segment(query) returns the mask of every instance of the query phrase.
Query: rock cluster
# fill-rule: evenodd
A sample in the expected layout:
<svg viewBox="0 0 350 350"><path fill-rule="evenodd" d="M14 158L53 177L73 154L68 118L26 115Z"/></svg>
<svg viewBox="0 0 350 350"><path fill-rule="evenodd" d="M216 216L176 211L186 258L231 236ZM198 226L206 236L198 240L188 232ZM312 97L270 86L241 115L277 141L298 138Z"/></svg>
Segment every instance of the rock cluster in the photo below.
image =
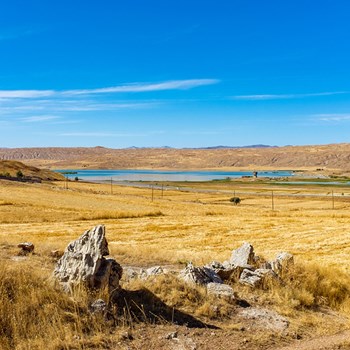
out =
<svg viewBox="0 0 350 350"><path fill-rule="evenodd" d="M99 225L90 230L86 231L82 236L68 245L63 255L58 261L54 270L54 276L66 291L71 291L76 286L81 284L90 289L108 289L110 296L116 296L120 288L119 283L122 276L122 268L113 258L106 258L109 254L108 244L105 235L105 226Z"/></svg>
<svg viewBox="0 0 350 350"><path fill-rule="evenodd" d="M219 286L226 280L237 281L242 284L250 286L255 288L264 286L266 282L272 279L277 279L285 274L294 263L294 259L292 254L284 252L277 255L276 259L270 262L262 262L260 258L255 255L253 246L248 243L244 243L239 248L233 251L230 260L226 261L222 263L215 261L203 267L194 267L191 263L187 265L185 269L180 272L179 277L187 282L207 286L208 293L219 295L231 294L232 287L225 285ZM233 296L233 290L231 295Z"/></svg>

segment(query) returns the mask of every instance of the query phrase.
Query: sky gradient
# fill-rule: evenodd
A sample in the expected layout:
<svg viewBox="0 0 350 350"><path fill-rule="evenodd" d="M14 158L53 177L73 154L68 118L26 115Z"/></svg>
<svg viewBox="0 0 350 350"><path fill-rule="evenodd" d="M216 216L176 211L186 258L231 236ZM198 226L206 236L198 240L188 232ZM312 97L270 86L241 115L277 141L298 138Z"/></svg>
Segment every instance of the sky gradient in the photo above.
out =
<svg viewBox="0 0 350 350"><path fill-rule="evenodd" d="M257 144L284 145L323 144L349 142L350 122L350 2L346 0L269 0L182 1L150 0L59 1L14 0L0 3L0 147L66 146L145 147L203 147L220 145L239 146Z"/></svg>

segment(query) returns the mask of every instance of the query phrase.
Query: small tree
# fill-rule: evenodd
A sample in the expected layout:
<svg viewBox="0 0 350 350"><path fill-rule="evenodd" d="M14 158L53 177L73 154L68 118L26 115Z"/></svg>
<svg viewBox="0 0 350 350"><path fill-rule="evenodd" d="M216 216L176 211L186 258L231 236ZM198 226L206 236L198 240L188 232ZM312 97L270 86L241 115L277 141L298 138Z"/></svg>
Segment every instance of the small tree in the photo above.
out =
<svg viewBox="0 0 350 350"><path fill-rule="evenodd" d="M230 199L230 203L231 202L235 205L239 204L241 201L242 200L238 197L233 197Z"/></svg>
<svg viewBox="0 0 350 350"><path fill-rule="evenodd" d="M24 176L24 175L21 170L18 170L16 174L17 178L18 178L22 179Z"/></svg>

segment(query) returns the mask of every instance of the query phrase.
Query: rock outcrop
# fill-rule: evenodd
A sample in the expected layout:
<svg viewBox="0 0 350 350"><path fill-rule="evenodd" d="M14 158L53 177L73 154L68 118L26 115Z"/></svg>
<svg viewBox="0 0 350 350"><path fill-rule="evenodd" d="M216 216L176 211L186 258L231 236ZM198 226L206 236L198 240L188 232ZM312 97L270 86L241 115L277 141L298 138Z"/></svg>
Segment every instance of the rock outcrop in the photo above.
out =
<svg viewBox="0 0 350 350"><path fill-rule="evenodd" d="M105 235L105 226L99 225L90 230L86 231L82 236L68 245L63 255L58 261L54 271L54 276L66 291L71 291L77 285L82 284L90 289L103 289L108 288L110 296L115 296L120 289L119 282L122 276L122 268L113 258L105 258L109 253L108 244Z"/></svg>
<svg viewBox="0 0 350 350"><path fill-rule="evenodd" d="M249 243L245 242L242 246L237 249L233 251L229 262L230 262L231 265L241 267L249 267L253 265L255 261L254 256L255 258L254 250L253 246Z"/></svg>
<svg viewBox="0 0 350 350"><path fill-rule="evenodd" d="M22 242L17 245L18 248L21 248L19 255L26 255L34 252L34 248L35 248L33 243L29 242Z"/></svg>
<svg viewBox="0 0 350 350"><path fill-rule="evenodd" d="M207 267L196 267L191 263L190 263L180 272L179 277L182 279L186 282L191 283L202 285L206 285L209 283L223 283L222 280L217 273L213 270Z"/></svg>

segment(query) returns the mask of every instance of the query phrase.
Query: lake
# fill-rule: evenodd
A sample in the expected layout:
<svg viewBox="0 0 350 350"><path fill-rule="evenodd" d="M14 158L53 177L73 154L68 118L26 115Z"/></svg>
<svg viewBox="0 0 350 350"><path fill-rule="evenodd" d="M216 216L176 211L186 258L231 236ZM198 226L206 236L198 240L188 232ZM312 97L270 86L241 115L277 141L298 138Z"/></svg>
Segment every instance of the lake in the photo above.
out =
<svg viewBox="0 0 350 350"><path fill-rule="evenodd" d="M82 180L91 181L104 181L112 179L115 181L205 181L218 180L228 178L240 178L243 176L252 176L253 172L243 171L173 171L151 170L85 170L66 169L62 170L57 170L57 172L62 173L71 180L77 177ZM293 171L258 171L258 177L288 177L293 176Z"/></svg>

